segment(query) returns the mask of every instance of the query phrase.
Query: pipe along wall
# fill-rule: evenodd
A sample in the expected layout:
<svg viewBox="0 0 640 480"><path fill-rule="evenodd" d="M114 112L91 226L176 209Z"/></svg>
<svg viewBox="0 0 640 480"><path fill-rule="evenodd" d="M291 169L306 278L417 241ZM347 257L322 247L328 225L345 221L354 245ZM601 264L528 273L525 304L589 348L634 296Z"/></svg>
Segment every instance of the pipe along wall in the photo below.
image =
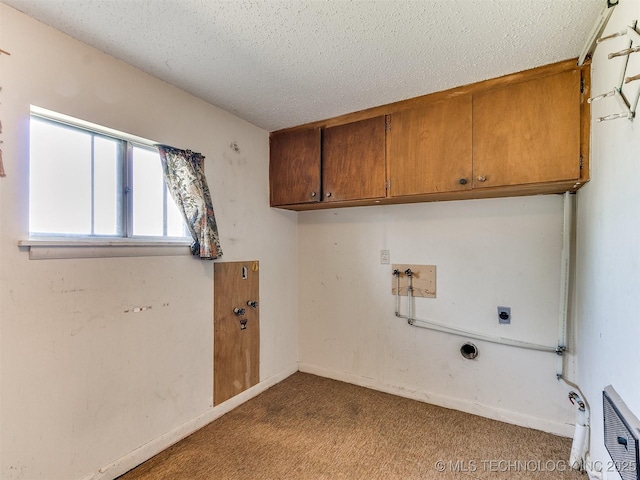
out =
<svg viewBox="0 0 640 480"><path fill-rule="evenodd" d="M560 302L558 320L558 346L543 345L514 339L492 336L468 330L460 329L428 320L416 318L414 314L413 301L413 273L410 268L402 272L395 268L392 273L396 279L395 298L396 307L395 312L396 317L406 319L409 325L487 342L557 354L559 358L556 376L558 380L564 382L570 389L567 397L577 408L575 431L569 461L572 468L583 471L586 463L589 423L589 409L578 387L566 379L566 362L568 319L570 291L571 262L575 205L575 196L566 191L564 195L563 208L563 220L562 247L560 271ZM400 275L406 275L408 279L407 304L407 315L401 314L400 285ZM465 358L473 358L477 357L477 351L465 352L464 348L470 345L475 351L475 346L467 343L462 347L461 352Z"/></svg>

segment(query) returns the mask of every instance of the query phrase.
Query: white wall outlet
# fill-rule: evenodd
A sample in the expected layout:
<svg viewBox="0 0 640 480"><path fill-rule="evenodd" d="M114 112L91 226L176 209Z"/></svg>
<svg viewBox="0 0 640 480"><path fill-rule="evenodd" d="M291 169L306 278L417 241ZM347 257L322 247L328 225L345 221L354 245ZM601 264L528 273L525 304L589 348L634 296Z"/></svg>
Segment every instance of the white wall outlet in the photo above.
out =
<svg viewBox="0 0 640 480"><path fill-rule="evenodd" d="M499 324L510 324L511 322L511 307L499 306L497 307Z"/></svg>
<svg viewBox="0 0 640 480"><path fill-rule="evenodd" d="M380 263L383 264L389 264L390 262L390 254L389 250L380 250Z"/></svg>

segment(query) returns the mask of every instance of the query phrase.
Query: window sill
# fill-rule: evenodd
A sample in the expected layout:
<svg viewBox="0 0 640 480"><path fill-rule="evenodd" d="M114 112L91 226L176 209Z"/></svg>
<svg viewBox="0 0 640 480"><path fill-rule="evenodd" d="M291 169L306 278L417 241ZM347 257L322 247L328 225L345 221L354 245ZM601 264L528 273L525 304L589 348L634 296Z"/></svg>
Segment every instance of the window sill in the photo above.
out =
<svg viewBox="0 0 640 480"><path fill-rule="evenodd" d="M168 240L94 239L54 238L41 238L18 241L19 249L29 251L29 260L48 259L101 258L116 257L170 256L183 255L191 255L191 240Z"/></svg>

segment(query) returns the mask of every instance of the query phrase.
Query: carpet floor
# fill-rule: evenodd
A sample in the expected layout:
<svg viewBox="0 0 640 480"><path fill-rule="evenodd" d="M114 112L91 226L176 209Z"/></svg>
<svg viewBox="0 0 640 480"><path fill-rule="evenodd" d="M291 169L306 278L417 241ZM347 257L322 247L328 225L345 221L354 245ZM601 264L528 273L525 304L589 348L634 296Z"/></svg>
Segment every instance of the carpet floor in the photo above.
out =
<svg viewBox="0 0 640 480"><path fill-rule="evenodd" d="M308 479L313 480L362 479L370 480L457 479L507 480L586 479L583 475L569 468L570 439L408 399L308 374L298 372L122 476L119 480L203 480L207 479L234 480Z"/></svg>

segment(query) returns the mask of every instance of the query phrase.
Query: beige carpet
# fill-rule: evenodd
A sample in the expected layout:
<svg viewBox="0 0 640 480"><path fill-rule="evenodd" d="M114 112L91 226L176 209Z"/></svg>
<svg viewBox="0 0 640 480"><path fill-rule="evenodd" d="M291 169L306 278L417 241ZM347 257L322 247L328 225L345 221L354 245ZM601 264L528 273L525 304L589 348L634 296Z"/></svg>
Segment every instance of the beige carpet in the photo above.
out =
<svg viewBox="0 0 640 480"><path fill-rule="evenodd" d="M507 424L303 373L297 373L215 421L121 477L121 480L148 479L253 479L260 480L283 479L327 479L400 480L423 479L445 480L456 479L586 479L583 475L570 470L567 463L571 445L570 439Z"/></svg>

